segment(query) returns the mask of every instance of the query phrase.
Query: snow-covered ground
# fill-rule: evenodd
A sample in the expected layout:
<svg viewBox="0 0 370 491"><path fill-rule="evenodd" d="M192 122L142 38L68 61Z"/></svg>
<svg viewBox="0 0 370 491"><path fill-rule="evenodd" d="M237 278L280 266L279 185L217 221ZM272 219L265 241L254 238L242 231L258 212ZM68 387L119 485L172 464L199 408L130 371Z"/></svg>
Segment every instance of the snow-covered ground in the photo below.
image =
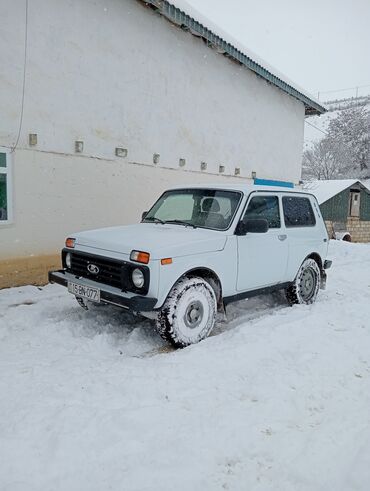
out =
<svg viewBox="0 0 370 491"><path fill-rule="evenodd" d="M122 311L104 306L85 313L64 289L55 285L42 288L28 287L0 291L0 487L2 491L208 490L305 490L368 491L370 487L370 245L331 243L331 253L334 263L329 273L328 289L320 294L316 305L287 307L281 294L245 301L231 307L228 322L218 325L215 335L197 345L174 352L154 333L150 322L134 319Z"/></svg>

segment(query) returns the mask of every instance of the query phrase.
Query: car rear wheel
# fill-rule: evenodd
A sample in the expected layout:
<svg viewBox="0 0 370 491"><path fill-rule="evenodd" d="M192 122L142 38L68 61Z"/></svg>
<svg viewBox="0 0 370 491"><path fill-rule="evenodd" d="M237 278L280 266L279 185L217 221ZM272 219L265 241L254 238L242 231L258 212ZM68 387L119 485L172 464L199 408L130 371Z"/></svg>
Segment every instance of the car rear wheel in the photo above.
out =
<svg viewBox="0 0 370 491"><path fill-rule="evenodd" d="M184 347L198 342L207 337L214 326L215 322L217 309L215 292L208 282L199 277L193 278L184 278L178 281L172 289L156 320L156 328L160 335L176 347Z"/></svg>
<svg viewBox="0 0 370 491"><path fill-rule="evenodd" d="M296 304L312 304L316 300L320 285L321 274L320 269L316 261L311 258L307 258L302 264L292 285L286 289L286 294L287 300L291 305Z"/></svg>

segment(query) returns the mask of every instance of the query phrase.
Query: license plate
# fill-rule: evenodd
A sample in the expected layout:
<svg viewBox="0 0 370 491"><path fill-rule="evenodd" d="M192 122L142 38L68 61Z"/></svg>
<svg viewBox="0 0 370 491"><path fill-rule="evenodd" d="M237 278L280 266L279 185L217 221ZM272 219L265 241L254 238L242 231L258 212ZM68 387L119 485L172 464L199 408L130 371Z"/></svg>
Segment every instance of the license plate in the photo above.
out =
<svg viewBox="0 0 370 491"><path fill-rule="evenodd" d="M92 287L85 286L80 284L77 284L72 282L68 282L68 291L76 296L81 297L94 302L100 302L100 289Z"/></svg>

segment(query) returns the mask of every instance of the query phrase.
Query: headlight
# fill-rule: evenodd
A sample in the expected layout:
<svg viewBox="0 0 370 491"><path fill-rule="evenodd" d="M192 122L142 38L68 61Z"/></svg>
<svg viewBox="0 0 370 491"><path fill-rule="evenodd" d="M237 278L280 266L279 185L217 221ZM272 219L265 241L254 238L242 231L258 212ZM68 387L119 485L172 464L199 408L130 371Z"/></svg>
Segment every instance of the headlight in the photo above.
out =
<svg viewBox="0 0 370 491"><path fill-rule="evenodd" d="M68 269L72 268L71 267L71 254L69 253L67 253L65 257L65 262Z"/></svg>
<svg viewBox="0 0 370 491"><path fill-rule="evenodd" d="M132 281L136 288L142 288L144 285L145 280L143 272L139 269L137 268L133 270L132 275Z"/></svg>

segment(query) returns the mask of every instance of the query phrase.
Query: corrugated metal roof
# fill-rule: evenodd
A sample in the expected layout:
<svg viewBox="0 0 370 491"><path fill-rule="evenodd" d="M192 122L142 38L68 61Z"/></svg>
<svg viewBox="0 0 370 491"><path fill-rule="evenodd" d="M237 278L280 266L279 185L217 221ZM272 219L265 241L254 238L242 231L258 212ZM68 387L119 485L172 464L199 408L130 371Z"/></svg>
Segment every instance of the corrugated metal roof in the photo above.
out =
<svg viewBox="0 0 370 491"><path fill-rule="evenodd" d="M322 104L296 85L249 51L237 41L218 27L202 16L184 0L171 0L171 2L164 0L142 0L144 3L153 7L162 15L175 24L188 31L195 36L203 38L209 46L233 60L245 66L267 81L303 103L305 107L305 115L318 115L326 112L326 108Z"/></svg>

